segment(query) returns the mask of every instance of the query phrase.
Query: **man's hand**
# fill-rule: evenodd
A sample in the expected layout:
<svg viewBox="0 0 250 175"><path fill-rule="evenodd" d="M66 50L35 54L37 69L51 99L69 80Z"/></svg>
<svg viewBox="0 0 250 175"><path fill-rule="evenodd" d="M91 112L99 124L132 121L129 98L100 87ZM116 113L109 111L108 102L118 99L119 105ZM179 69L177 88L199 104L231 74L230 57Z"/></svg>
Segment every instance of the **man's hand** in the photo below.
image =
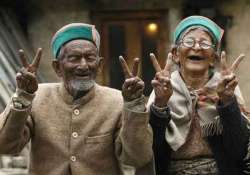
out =
<svg viewBox="0 0 250 175"><path fill-rule="evenodd" d="M122 68L125 77L125 81L122 87L122 94L125 101L131 101L135 99L140 98L143 94L144 86L144 82L138 77L139 59L140 58L135 58L134 61L133 65L132 72L130 70L126 62L122 56L119 56L119 58Z"/></svg>
<svg viewBox="0 0 250 175"><path fill-rule="evenodd" d="M151 82L155 92L155 100L154 104L159 107L166 107L169 100L169 99L173 93L172 84L171 86L170 78L171 62L172 64L171 58L172 60L172 54L170 53L169 52L168 57L164 69L161 69L161 68L154 54L152 53L150 53L150 57L153 64L154 68L156 72L154 79Z"/></svg>
<svg viewBox="0 0 250 175"><path fill-rule="evenodd" d="M23 50L19 50L19 54L21 62L23 66L20 71L16 75L17 87L29 93L33 94L38 88L38 83L36 75L39 65L42 53L42 49L40 48L39 48L33 61L32 64L29 64Z"/></svg>
<svg viewBox="0 0 250 175"><path fill-rule="evenodd" d="M234 90L238 83L238 81L234 73L237 68L244 57L244 55L242 54L237 58L231 66L228 66L226 60L227 60L225 51L222 51L221 56L221 64L220 69L221 79L217 87L217 93L221 102L224 104L230 102L234 95Z"/></svg>

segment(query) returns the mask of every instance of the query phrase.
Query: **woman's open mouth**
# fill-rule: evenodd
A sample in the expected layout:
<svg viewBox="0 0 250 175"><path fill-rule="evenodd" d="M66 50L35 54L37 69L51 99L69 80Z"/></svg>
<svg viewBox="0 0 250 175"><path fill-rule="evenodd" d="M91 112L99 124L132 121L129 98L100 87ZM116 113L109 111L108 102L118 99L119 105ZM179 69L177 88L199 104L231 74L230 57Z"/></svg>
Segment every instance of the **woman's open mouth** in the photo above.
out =
<svg viewBox="0 0 250 175"><path fill-rule="evenodd" d="M205 60L205 58L204 57L196 56L188 56L187 58L193 61L198 61Z"/></svg>

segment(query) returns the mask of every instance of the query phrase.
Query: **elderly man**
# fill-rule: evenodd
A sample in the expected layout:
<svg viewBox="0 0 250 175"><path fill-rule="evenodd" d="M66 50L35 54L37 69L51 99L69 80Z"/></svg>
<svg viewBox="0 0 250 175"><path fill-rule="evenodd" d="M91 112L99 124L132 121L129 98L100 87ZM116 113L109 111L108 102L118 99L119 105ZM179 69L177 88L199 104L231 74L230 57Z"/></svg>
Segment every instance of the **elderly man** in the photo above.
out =
<svg viewBox="0 0 250 175"><path fill-rule="evenodd" d="M99 56L100 37L97 31L93 25L80 23L76 23L63 26L54 36L52 40L52 48L55 59L52 64L57 75L62 79L62 83L37 84L36 71L38 67L41 56L41 50L39 48L32 64L28 63L22 50L20 50L20 56L23 67L16 77L17 83L17 89L10 102L0 117L0 153L5 154L18 153L27 142L31 141L30 165L29 174L34 175L115 175L122 174L121 165L124 164L139 167L147 163L152 157L152 134L148 124L148 114L146 113L143 93L144 83L137 75L138 65L138 59L135 60L132 72L129 69L124 59L120 57L121 64L126 78L121 92L107 87L101 86L95 83L96 74L102 60Z"/></svg>

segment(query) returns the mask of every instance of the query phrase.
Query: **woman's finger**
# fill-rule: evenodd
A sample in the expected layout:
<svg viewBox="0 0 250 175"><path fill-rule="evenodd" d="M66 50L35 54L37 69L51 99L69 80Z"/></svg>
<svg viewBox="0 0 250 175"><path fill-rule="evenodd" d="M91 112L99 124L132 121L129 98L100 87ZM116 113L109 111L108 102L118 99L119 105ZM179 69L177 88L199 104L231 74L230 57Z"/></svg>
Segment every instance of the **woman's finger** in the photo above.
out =
<svg viewBox="0 0 250 175"><path fill-rule="evenodd" d="M244 59L245 55L243 54L241 54L233 63L231 67L231 70L234 72L238 67L241 61Z"/></svg>

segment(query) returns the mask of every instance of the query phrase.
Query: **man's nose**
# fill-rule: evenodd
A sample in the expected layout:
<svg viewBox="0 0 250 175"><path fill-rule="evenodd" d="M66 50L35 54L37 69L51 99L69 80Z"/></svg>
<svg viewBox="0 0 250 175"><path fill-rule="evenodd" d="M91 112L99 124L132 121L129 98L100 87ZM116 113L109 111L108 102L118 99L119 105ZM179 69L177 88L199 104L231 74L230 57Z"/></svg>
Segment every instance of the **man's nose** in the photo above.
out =
<svg viewBox="0 0 250 175"><path fill-rule="evenodd" d="M79 62L79 63L78 67L83 68L87 68L88 66L86 59L83 57L82 57Z"/></svg>

